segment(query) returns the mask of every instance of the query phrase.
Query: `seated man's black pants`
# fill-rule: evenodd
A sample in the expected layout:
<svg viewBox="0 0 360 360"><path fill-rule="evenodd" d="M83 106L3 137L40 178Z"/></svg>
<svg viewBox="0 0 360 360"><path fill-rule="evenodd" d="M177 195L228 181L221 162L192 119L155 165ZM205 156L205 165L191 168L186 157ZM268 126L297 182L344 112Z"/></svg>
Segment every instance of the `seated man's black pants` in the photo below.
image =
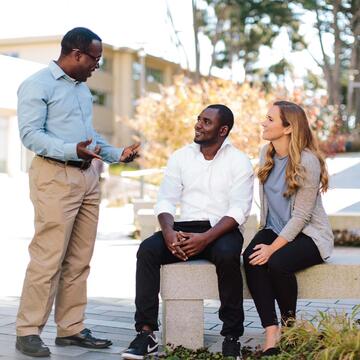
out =
<svg viewBox="0 0 360 360"><path fill-rule="evenodd" d="M220 334L224 336L229 335L238 337L242 335L244 330L243 324L244 320L243 301L243 285L240 267L240 258L243 242L242 233L237 229L222 236L210 244L199 254L190 258L190 260L201 259L205 259L215 264L218 278L218 284L220 300L221 305L219 311L219 318L224 323ZM135 327L137 331L141 331L142 327L146 325L150 326L154 331L158 330L158 313L159 301L158 296L160 289L160 265L181 262L181 260L174 256L167 248L161 231L156 233L142 242L139 248L137 255L136 288L136 300ZM204 232L211 228L209 221L191 221L189 222L178 222L174 224L174 229L177 231L200 233Z"/></svg>

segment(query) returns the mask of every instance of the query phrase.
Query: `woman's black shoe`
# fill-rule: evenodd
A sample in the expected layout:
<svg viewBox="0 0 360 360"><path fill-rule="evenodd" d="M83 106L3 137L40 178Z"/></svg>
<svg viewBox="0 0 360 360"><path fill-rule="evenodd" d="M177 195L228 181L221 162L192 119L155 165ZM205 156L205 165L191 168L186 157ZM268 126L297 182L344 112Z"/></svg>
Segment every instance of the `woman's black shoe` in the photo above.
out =
<svg viewBox="0 0 360 360"><path fill-rule="evenodd" d="M280 349L277 347L272 347L262 352L261 357L270 356L274 356L280 354Z"/></svg>

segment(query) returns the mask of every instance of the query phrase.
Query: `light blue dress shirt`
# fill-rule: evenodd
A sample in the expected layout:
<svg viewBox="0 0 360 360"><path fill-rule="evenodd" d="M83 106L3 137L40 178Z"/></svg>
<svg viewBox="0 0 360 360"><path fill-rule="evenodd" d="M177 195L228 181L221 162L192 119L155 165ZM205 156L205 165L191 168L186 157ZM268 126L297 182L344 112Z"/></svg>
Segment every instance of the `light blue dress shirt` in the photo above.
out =
<svg viewBox="0 0 360 360"><path fill-rule="evenodd" d="M91 92L85 83L76 81L67 75L53 60L49 66L32 75L21 84L18 90L18 116L20 136L24 146L37 154L65 161L70 160L82 160L77 157L76 147L78 143L91 138L93 142L87 147L93 150L97 144L101 147L100 156L108 163L118 162L124 148L116 148L107 143L94 129L92 123L92 110L93 106Z"/></svg>

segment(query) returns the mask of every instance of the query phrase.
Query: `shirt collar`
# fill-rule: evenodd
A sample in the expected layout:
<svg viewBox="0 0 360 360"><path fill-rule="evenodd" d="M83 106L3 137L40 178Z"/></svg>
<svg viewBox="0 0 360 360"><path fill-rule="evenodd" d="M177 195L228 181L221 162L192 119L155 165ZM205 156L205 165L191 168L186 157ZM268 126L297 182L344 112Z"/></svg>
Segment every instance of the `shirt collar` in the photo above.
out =
<svg viewBox="0 0 360 360"><path fill-rule="evenodd" d="M74 82L75 84L79 82L72 78L64 72L62 68L54 61L51 61L49 65L49 68L52 74L56 80L57 80L63 77L64 78L67 80Z"/></svg>
<svg viewBox="0 0 360 360"><path fill-rule="evenodd" d="M232 144L229 138L227 137L222 144L220 148L215 156L222 151L225 147L229 146L233 145ZM200 153L200 145L194 142L190 144L190 148L191 147L196 151Z"/></svg>

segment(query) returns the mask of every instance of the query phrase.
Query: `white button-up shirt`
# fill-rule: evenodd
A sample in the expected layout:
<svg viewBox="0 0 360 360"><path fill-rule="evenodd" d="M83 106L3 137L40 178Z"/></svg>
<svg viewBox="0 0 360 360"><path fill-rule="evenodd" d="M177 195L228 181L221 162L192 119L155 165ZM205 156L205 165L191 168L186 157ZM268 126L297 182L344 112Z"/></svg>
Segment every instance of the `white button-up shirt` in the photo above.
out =
<svg viewBox="0 0 360 360"><path fill-rule="evenodd" d="M250 213L253 195L253 171L251 163L248 157L237 149L226 139L212 160L206 160L200 150L200 145L193 143L176 151L169 159L163 180L158 194L158 198L155 210L156 215L163 213L169 213L175 216L176 205L180 204L180 216L179 221L193 221L208 220L213 227L222 217L227 216L234 218L239 225L241 231L243 230L242 226Z"/></svg>

